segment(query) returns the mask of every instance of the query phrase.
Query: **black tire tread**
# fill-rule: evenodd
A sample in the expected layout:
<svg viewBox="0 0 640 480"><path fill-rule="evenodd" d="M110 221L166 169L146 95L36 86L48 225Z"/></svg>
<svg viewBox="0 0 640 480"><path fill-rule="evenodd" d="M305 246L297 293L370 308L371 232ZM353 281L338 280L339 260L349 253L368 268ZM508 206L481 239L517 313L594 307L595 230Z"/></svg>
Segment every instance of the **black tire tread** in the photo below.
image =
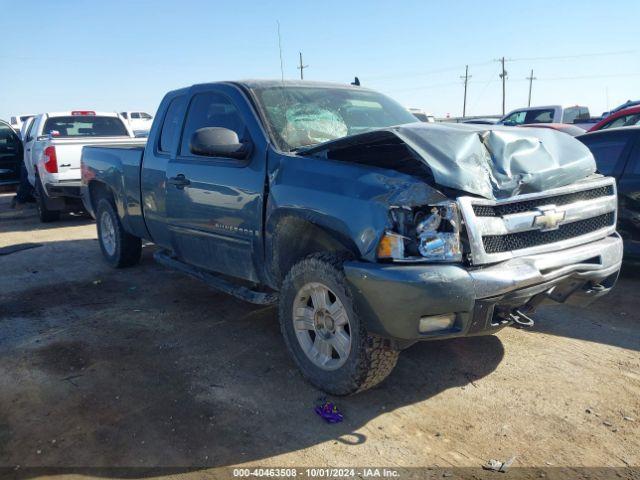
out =
<svg viewBox="0 0 640 480"><path fill-rule="evenodd" d="M124 268L134 266L140 261L142 249L142 244L141 239L125 231L112 201L106 198L100 198L96 211L96 216L99 240L100 240L100 219L104 210L108 210L112 218L116 232L116 236L117 242L116 251L113 257L109 257L102 247L102 243L100 243L103 254L109 263L116 268Z"/></svg>
<svg viewBox="0 0 640 480"><path fill-rule="evenodd" d="M311 383L332 394L339 395L347 395L362 392L375 386L381 382L391 373L397 362L400 352L393 348L388 340L368 333L360 321L360 333L359 337L364 344L358 351L359 355L355 372L351 376L348 383L330 391L321 385L301 368L302 373ZM343 293L347 298L355 315L358 315L349 290L343 268L343 263L352 257L347 253L338 253L325 252L311 254L294 265L286 276L281 287L281 293L294 289L294 279L306 272L322 272L322 274L332 278L343 287ZM289 351L292 352L292 347L284 328L286 322L290 322L288 308L281 303L279 310L281 329ZM286 296L281 294L279 299L283 300Z"/></svg>
<svg viewBox="0 0 640 480"><path fill-rule="evenodd" d="M40 179L36 176L36 200L38 216L42 223L48 223L60 220L61 212L54 210L49 210L46 206L46 202L44 198L46 194L43 187Z"/></svg>

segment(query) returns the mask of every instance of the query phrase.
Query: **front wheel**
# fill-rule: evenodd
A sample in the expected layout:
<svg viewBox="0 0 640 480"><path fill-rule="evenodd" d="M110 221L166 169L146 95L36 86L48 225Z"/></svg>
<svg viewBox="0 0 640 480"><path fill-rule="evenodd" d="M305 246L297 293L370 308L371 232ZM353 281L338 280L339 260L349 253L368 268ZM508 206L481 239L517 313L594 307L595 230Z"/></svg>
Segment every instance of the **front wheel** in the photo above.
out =
<svg viewBox="0 0 640 480"><path fill-rule="evenodd" d="M140 259L142 246L140 238L132 235L125 231L113 204L108 200L104 198L97 203L96 216L98 237L102 253L107 263L116 268L120 268L132 266L138 263Z"/></svg>
<svg viewBox="0 0 640 480"><path fill-rule="evenodd" d="M284 281L280 293L279 315L281 329L290 354L306 379L318 388L335 395L347 395L369 389L385 379L395 367L399 353L384 339L368 334L354 307L344 273L340 257L329 254L315 254L295 264Z"/></svg>

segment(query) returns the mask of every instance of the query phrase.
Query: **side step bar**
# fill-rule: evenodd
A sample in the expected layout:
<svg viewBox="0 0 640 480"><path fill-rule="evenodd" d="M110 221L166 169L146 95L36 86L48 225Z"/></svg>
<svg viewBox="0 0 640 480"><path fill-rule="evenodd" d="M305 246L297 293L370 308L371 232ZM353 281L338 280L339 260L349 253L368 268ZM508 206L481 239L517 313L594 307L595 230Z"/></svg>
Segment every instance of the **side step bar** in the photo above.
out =
<svg viewBox="0 0 640 480"><path fill-rule="evenodd" d="M254 291L244 286L238 285L220 276L187 264L176 259L165 251L160 250L154 253L154 258L158 263L204 281L210 287L251 303L262 305L271 305L277 303L279 294Z"/></svg>

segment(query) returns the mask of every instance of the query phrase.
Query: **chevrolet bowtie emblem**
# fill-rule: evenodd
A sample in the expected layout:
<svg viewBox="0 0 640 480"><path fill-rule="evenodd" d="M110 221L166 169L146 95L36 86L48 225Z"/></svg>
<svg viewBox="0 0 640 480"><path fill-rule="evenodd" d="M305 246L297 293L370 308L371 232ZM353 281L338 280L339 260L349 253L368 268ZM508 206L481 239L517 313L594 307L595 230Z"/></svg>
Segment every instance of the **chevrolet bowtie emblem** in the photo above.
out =
<svg viewBox="0 0 640 480"><path fill-rule="evenodd" d="M557 229L561 223L565 219L566 211L557 211L553 205L549 207L540 207L536 209L541 213L535 217L533 222L533 226L538 228L542 231L549 231Z"/></svg>

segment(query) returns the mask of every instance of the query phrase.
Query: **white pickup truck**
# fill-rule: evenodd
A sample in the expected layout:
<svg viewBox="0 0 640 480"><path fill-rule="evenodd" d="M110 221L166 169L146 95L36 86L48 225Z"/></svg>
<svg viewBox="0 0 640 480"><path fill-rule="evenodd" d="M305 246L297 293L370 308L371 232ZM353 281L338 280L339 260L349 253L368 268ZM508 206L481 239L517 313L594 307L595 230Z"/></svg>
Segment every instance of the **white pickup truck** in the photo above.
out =
<svg viewBox="0 0 640 480"><path fill-rule="evenodd" d="M137 111L123 111L125 112L120 112L120 114L131 129L136 137L145 136L147 135L151 127L153 118L151 115L145 112Z"/></svg>
<svg viewBox="0 0 640 480"><path fill-rule="evenodd" d="M595 122L591 117L588 107L576 105L571 106L552 105L522 108L511 111L497 123L510 126L517 126L525 124L554 123L572 124L585 129L590 128Z"/></svg>
<svg viewBox="0 0 640 480"><path fill-rule="evenodd" d="M85 145L116 146L145 145L146 139L135 139L133 133L117 113L106 113L83 110L45 113L35 117L25 134L24 141L24 155L29 181L34 187L40 220L45 223L57 220L63 211L81 209L80 188L81 183L80 160L82 149Z"/></svg>

